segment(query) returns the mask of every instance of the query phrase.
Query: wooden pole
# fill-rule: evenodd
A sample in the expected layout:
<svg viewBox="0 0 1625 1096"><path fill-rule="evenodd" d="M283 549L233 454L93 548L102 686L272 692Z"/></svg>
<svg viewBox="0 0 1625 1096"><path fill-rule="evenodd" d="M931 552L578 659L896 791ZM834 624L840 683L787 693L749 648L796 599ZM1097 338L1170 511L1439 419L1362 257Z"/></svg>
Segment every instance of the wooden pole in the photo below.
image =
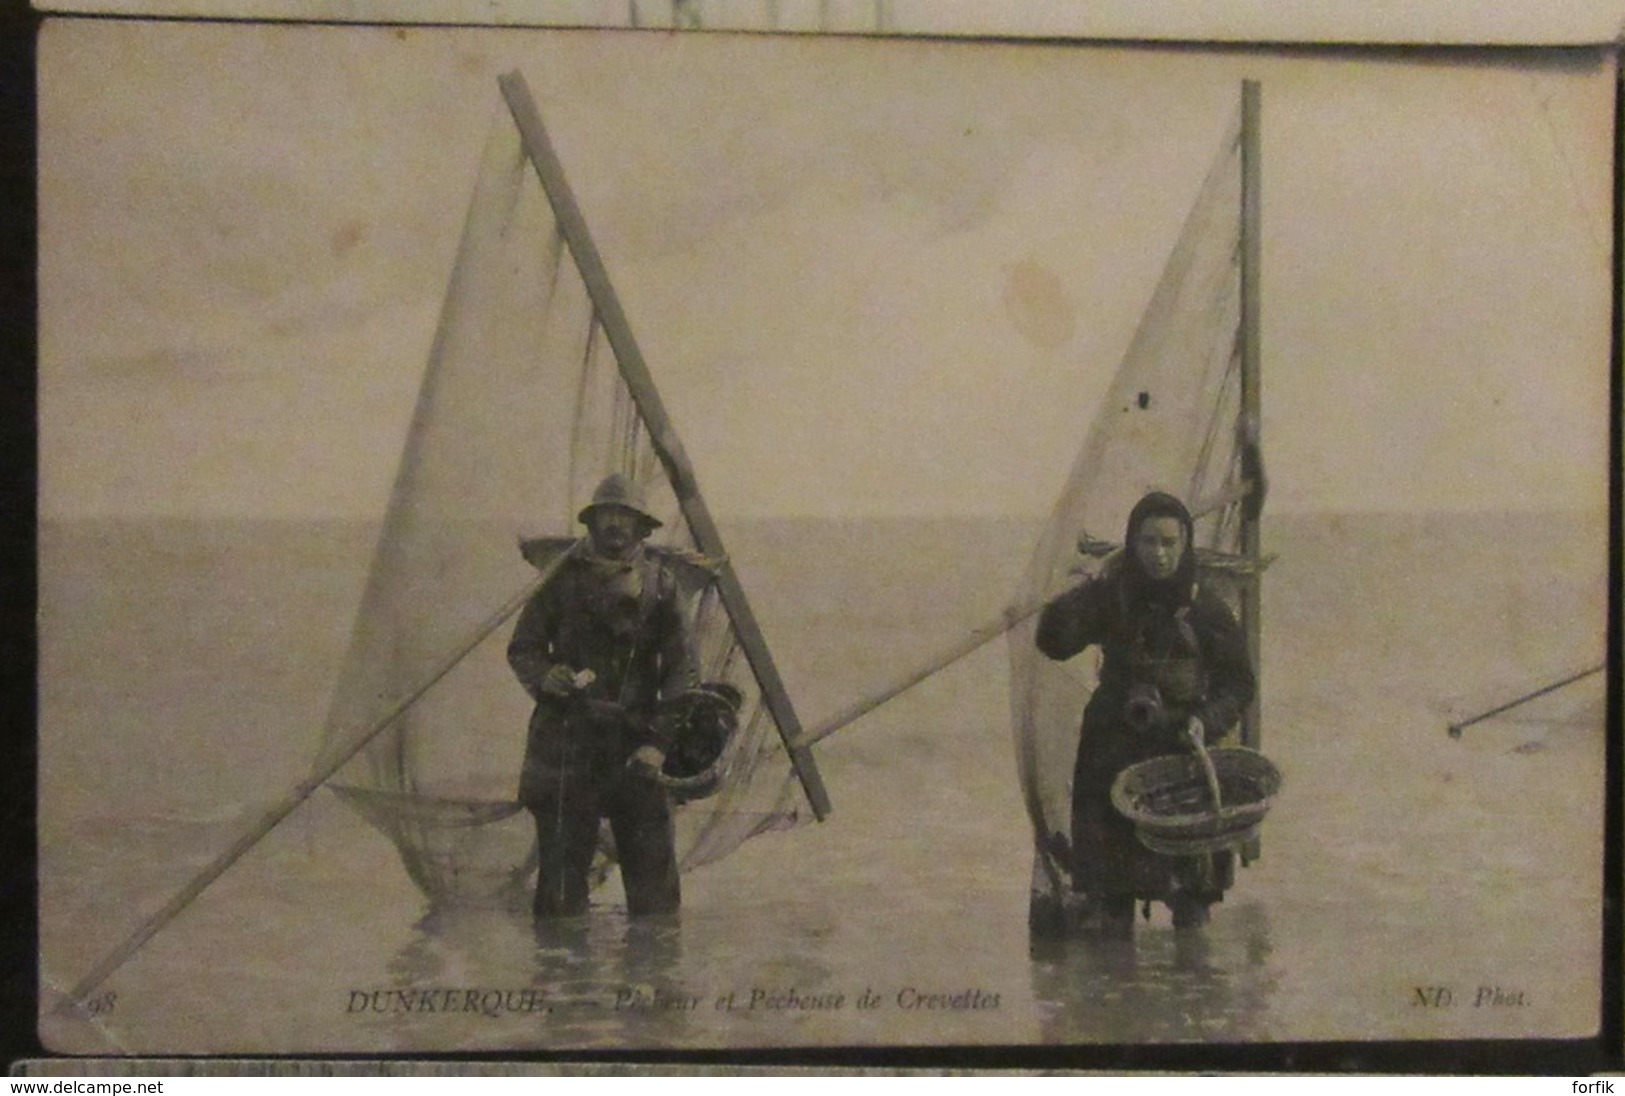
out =
<svg viewBox="0 0 1625 1096"><path fill-rule="evenodd" d="M1259 82L1247 79L1242 85L1240 152L1242 181L1241 214L1241 410L1248 429L1257 432L1261 425L1261 339L1260 335L1261 275L1261 193L1260 132L1261 92ZM1261 750L1261 583L1258 565L1261 557L1261 534L1256 508L1242 504L1242 554L1254 564L1251 572L1242 586L1242 615L1249 659L1257 682L1254 697L1242 718L1242 742L1251 748Z"/></svg>
<svg viewBox="0 0 1625 1096"><path fill-rule="evenodd" d="M1025 621L1042 609L1047 599L1030 603L1009 605L988 622L974 629L966 636L928 658L919 666L885 687L854 702L799 736L795 743L798 747L807 747L840 730L922 681L964 658Z"/></svg>
<svg viewBox="0 0 1625 1096"><path fill-rule="evenodd" d="M492 633L521 608L571 553L560 552L525 588L480 624L469 638L439 662L430 675L370 724L360 737L265 810L247 830L200 871L168 901L76 983L56 1011L70 1012L247 852L406 711Z"/></svg>
<svg viewBox="0 0 1625 1096"><path fill-rule="evenodd" d="M1460 738L1463 730L1468 727L1565 687L1602 671L1606 666L1599 664L1523 695L1517 698L1462 721L1450 724L1448 728L1449 738Z"/></svg>
<svg viewBox="0 0 1625 1096"><path fill-rule="evenodd" d="M1260 137L1261 91L1258 81L1244 79L1241 90L1240 159L1241 185L1240 232L1240 343L1241 427L1252 436L1238 439L1239 445L1252 447L1251 453L1256 459L1258 435L1261 430L1261 184ZM1241 719L1241 743L1255 750L1262 750L1261 696L1262 692L1261 642L1262 620L1260 507L1255 501L1241 502L1241 554L1253 564L1240 586L1241 618L1248 658L1255 680L1255 692ZM1261 843L1256 835L1242 846L1239 857L1245 865L1259 859ZM1254 490L1263 491L1261 466L1256 471ZM1243 448L1243 465L1248 465L1248 450Z"/></svg>
<svg viewBox="0 0 1625 1096"><path fill-rule="evenodd" d="M790 756L791 762L816 818L823 820L830 812L830 802L814 760L803 744L799 720L698 486L691 465L673 427L550 140L525 80L517 71L499 77L499 84L520 132L528 158L539 177L616 358L619 370L638 408L700 550L723 561L718 574L718 590Z"/></svg>

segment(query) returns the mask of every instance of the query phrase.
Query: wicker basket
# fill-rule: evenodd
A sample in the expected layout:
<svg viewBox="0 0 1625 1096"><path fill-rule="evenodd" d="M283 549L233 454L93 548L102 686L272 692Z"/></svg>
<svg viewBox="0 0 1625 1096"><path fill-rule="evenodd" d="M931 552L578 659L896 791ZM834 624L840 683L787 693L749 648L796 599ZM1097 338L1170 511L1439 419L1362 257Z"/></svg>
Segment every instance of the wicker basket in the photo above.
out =
<svg viewBox="0 0 1625 1096"><path fill-rule="evenodd" d="M738 730L738 711L742 701L740 690L725 682L711 682L686 691L672 703L664 714L668 729L674 741L656 780L670 791L678 803L708 798L720 789L732 760L732 749Z"/></svg>
<svg viewBox="0 0 1625 1096"><path fill-rule="evenodd" d="M1167 855L1193 855L1235 848L1254 837L1283 781L1278 768L1258 751L1240 747L1225 747L1208 750L1218 780L1222 803L1217 811L1201 761L1193 754L1161 756L1129 766L1118 775L1111 790L1111 800L1117 811L1134 823L1141 843L1154 852Z"/></svg>

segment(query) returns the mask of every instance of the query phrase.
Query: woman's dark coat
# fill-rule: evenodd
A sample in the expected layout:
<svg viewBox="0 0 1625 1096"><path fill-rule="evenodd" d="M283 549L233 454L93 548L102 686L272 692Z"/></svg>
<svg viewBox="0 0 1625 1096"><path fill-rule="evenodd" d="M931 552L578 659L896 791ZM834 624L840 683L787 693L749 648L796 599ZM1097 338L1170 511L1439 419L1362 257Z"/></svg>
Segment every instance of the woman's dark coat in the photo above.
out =
<svg viewBox="0 0 1625 1096"><path fill-rule="evenodd" d="M1148 496L1131 516L1125 551L1105 573L1049 602L1040 616L1035 642L1048 658L1064 661L1097 644L1103 653L1099 683L1085 708L1073 780L1072 849L1074 890L1094 896L1163 899L1180 889L1214 901L1233 879L1233 857L1228 853L1188 857L1155 855L1140 844L1131 824L1110 805L1110 786L1124 767L1152 757L1190 751L1183 733L1189 714L1201 718L1206 744L1216 743L1234 727L1254 695L1255 683L1244 635L1227 603L1200 583L1190 548L1172 579L1155 582L1143 572L1133 550L1133 533L1148 516L1176 516L1183 522L1190 543L1190 520L1183 506L1169 496ZM1135 687L1160 677L1164 716L1151 727L1132 726L1126 710Z"/></svg>

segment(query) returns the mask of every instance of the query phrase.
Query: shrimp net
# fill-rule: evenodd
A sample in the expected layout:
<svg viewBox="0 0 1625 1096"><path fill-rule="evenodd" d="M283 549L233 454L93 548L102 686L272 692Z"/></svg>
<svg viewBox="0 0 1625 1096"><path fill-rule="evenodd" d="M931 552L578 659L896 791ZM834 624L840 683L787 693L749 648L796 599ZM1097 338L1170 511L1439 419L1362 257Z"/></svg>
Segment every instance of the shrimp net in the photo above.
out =
<svg viewBox="0 0 1625 1096"><path fill-rule="evenodd" d="M1226 132L1127 351L1082 444L1081 451L1047 523L1022 582L1018 604L1035 605L1080 582L1114 549L1133 504L1149 490L1163 490L1182 498L1193 512L1201 582L1223 595L1238 612L1254 566L1242 549L1245 483L1252 471L1237 426L1242 422L1241 349L1242 170L1240 113ZM1094 651L1063 662L1046 659L1035 646L1036 616L1030 616L1010 632L1012 714L1019 775L1035 838L1034 898L1065 895L1069 887L1071 784L1083 709L1095 685L1098 663Z"/></svg>
<svg viewBox="0 0 1625 1096"><path fill-rule="evenodd" d="M582 531L576 517L603 476L620 472L640 483L663 525L649 542L655 549L704 564L676 569L702 681L730 684L743 697L717 793L677 808L678 854L684 869L715 861L755 834L791 827L814 816L803 780L817 781L809 757L784 745L799 729L754 626L737 621L747 610L706 513L696 526L692 484L680 500L673 481L672 440L649 429L649 389L630 386L603 319L620 308L604 299L607 280L590 289L582 247L554 203L510 97L487 143L432 349L316 761L318 774L337 768L329 785L394 844L406 872L433 903L503 902L522 892L535 866L534 828L515 800L531 702L505 662L512 618ZM600 868L614 856L605 842Z"/></svg>

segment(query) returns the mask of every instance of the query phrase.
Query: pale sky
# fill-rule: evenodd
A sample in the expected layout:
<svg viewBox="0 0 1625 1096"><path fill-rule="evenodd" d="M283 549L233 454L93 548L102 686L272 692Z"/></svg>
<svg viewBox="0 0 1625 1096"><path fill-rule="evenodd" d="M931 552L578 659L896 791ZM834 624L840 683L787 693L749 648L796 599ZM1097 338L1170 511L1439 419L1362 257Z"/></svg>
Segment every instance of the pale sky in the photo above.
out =
<svg viewBox="0 0 1625 1096"><path fill-rule="evenodd" d="M40 506L45 517L100 515L376 516L386 500L486 132L500 105L495 76L517 66L528 78L699 479L718 514L1043 514L1059 489L1233 110L1241 77L1262 81L1264 106L1264 440L1277 510L1603 508L1606 503L1612 71L1601 66L1544 67L994 45L593 32L159 24L50 24L41 40Z"/></svg>

